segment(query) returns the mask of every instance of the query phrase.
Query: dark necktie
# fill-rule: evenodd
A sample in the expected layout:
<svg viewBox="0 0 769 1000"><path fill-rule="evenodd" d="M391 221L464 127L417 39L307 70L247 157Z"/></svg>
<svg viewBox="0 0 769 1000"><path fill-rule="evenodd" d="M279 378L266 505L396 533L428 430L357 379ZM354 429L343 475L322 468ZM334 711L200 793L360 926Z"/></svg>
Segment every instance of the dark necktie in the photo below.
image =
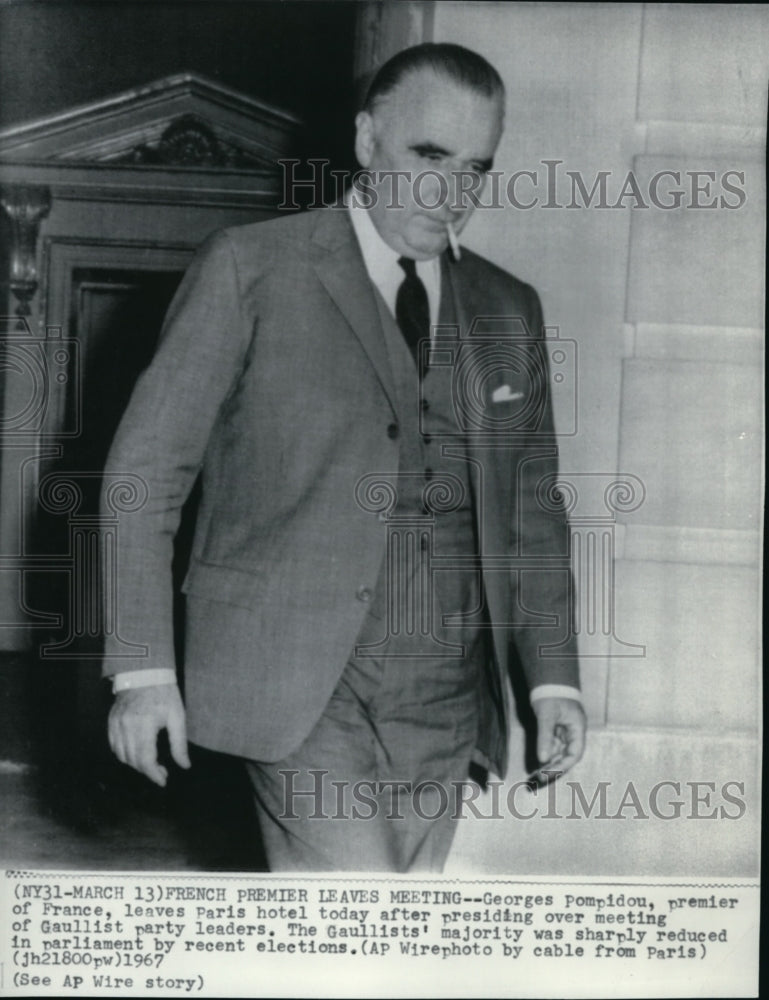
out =
<svg viewBox="0 0 769 1000"><path fill-rule="evenodd" d="M397 262L406 274L398 290L396 300L396 319L419 370L419 341L430 336L430 318L428 297L424 284L416 273L415 260L401 256ZM424 367L419 372L421 378L424 374Z"/></svg>

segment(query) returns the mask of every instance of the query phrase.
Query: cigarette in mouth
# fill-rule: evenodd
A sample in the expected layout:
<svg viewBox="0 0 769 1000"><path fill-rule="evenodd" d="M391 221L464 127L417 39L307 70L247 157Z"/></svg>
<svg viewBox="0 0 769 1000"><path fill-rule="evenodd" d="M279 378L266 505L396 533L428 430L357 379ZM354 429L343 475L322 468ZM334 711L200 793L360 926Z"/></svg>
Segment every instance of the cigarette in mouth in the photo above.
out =
<svg viewBox="0 0 769 1000"><path fill-rule="evenodd" d="M450 221L447 225L447 230L449 241L454 259L458 263L461 258L461 253L456 234Z"/></svg>

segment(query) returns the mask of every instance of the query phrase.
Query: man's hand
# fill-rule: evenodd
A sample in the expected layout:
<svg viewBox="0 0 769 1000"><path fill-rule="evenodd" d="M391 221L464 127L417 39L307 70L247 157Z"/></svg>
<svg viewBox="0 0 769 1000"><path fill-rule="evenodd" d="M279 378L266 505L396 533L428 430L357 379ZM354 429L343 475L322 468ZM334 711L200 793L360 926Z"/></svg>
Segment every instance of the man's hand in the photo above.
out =
<svg viewBox="0 0 769 1000"><path fill-rule="evenodd" d="M581 703L571 698L544 698L533 701L532 707L537 719L537 757L541 766L537 776L541 780L546 780L546 776L542 776L542 772L546 770L564 773L580 760L584 752L586 731L586 718Z"/></svg>
<svg viewBox="0 0 769 1000"><path fill-rule="evenodd" d="M158 761L157 746L158 735L162 729L167 729L172 758L181 768L190 768L190 763L187 750L185 713L179 689L174 683L125 690L117 694L108 719L108 735L111 748L121 762L129 765L163 788L166 784L168 772Z"/></svg>

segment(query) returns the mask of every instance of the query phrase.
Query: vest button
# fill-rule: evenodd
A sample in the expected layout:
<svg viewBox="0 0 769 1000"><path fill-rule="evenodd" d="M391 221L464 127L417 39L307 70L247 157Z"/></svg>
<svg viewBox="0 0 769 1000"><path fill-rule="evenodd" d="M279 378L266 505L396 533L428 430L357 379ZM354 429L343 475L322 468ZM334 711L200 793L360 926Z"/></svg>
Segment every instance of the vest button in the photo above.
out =
<svg viewBox="0 0 769 1000"><path fill-rule="evenodd" d="M429 445L431 443L432 439L432 435L426 433L424 434L423 435L423 440L425 444L425 445Z"/></svg>
<svg viewBox="0 0 769 1000"><path fill-rule="evenodd" d="M430 480L432 479L433 475L433 469L429 467L428 466L425 470L425 479L429 481Z"/></svg>
<svg viewBox="0 0 769 1000"><path fill-rule="evenodd" d="M387 428L387 434L390 439L393 440L397 439L399 435L399 428L397 423L390 423Z"/></svg>
<svg viewBox="0 0 769 1000"><path fill-rule="evenodd" d="M362 586L357 589L356 595L357 599L365 603L369 603L373 597L372 592L370 588Z"/></svg>
<svg viewBox="0 0 769 1000"><path fill-rule="evenodd" d="M422 398L420 402L420 407L422 411L426 411L430 409L430 405L427 399Z"/></svg>

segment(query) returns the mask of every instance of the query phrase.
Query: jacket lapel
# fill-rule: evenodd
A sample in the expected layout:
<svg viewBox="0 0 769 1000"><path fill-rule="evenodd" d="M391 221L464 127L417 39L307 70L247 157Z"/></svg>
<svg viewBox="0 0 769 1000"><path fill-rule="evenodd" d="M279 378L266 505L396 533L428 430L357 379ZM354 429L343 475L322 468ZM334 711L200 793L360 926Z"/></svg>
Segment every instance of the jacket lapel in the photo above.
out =
<svg viewBox="0 0 769 1000"><path fill-rule="evenodd" d="M441 296L440 325L457 326L460 344L473 344L469 335L474 321L489 315L488 289L476 282L468 280L460 264L455 264L448 259L448 252L441 255ZM489 445L494 445L493 433L478 431L466 434L466 444L469 456L488 466ZM493 377L487 380L483 390L487 394L494 385ZM489 477L488 473L485 477L487 489Z"/></svg>
<svg viewBox="0 0 769 1000"><path fill-rule="evenodd" d="M504 512L511 509L511 447L492 433L481 431L471 431L465 435L465 446L468 459L479 472L471 477L477 529L484 555L506 555L499 538L489 537L491 525L504 523ZM461 265L449 262L445 253L441 259L441 283L442 291L441 322L447 325L457 325L460 341L467 344L473 322L476 318L489 315L488 289L467 279ZM484 573L488 598L494 606L492 610L498 614L502 602L493 598L499 589L500 573ZM495 645L500 638L495 629ZM488 383L483 391L488 392ZM507 662L502 656L500 662Z"/></svg>
<svg viewBox="0 0 769 1000"><path fill-rule="evenodd" d="M441 300L440 323L458 324L460 338L467 338L474 318L486 316L489 310L488 291L481 283L468 281L461 262L456 263L450 260L448 250L440 255L441 281ZM450 314L453 305L453 316ZM446 295L451 295L450 301Z"/></svg>
<svg viewBox="0 0 769 1000"><path fill-rule="evenodd" d="M317 223L312 236L311 259L317 276L359 340L374 367L393 410L397 414L397 397L386 345L373 289L346 208L340 205L317 212Z"/></svg>

